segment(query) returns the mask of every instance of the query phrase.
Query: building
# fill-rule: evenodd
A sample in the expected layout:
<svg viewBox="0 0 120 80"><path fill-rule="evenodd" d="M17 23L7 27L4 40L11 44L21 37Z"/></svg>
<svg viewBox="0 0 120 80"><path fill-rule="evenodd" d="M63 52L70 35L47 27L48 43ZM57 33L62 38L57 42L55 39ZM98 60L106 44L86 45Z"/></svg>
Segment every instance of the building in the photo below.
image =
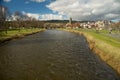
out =
<svg viewBox="0 0 120 80"><path fill-rule="evenodd" d="M102 30L105 26L104 21L98 21L94 24L100 29L98 30Z"/></svg>

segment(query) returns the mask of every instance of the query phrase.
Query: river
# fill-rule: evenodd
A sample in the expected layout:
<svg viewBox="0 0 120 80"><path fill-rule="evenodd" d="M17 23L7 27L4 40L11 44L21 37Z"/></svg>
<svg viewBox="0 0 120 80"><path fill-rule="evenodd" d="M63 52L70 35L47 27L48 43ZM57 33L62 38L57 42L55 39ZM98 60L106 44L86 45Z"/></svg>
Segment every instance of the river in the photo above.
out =
<svg viewBox="0 0 120 80"><path fill-rule="evenodd" d="M93 53L90 50L87 43L85 38L84 37L77 34L72 33L64 31L58 30L47 30L43 32L42 32L32 35L19 39L10 41L1 45L0 48L0 80L120 80L120 79L117 74L111 67L107 65Z"/></svg>

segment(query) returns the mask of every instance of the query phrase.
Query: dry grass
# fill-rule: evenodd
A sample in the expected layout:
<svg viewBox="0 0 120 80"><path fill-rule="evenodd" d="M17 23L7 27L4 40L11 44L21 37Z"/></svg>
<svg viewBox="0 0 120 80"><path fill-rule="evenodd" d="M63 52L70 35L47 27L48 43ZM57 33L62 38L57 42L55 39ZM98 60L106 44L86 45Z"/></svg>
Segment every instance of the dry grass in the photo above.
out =
<svg viewBox="0 0 120 80"><path fill-rule="evenodd" d="M100 56L100 58L106 62L108 64L120 74L120 47L118 46L117 47L108 43L105 41L99 38L95 38L97 37L91 34L86 31L81 31L69 29L70 30L64 29L67 31L73 32L81 34L85 36L89 44L90 49L94 52L99 56ZM120 45L118 41L118 44L117 45ZM97 33L92 33L95 34Z"/></svg>
<svg viewBox="0 0 120 80"><path fill-rule="evenodd" d="M120 74L120 49L109 44L105 43L106 42L93 38L95 37L91 38L90 35L85 35L87 39L88 43L89 41L90 49L92 50L102 58L102 60L103 60L108 64L111 66Z"/></svg>

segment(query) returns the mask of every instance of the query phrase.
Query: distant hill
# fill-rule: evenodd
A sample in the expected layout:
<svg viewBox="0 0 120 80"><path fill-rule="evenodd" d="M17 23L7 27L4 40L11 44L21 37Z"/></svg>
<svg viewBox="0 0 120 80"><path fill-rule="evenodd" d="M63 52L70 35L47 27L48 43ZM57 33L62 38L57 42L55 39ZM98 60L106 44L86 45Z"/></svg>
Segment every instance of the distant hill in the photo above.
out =
<svg viewBox="0 0 120 80"><path fill-rule="evenodd" d="M70 21L68 20L46 20L48 21L43 21L45 22L56 23L66 23Z"/></svg>
<svg viewBox="0 0 120 80"><path fill-rule="evenodd" d="M68 20L47 20L43 22L55 23L68 23L70 21ZM95 22L93 21L72 21L72 23L79 22L81 23L86 22Z"/></svg>

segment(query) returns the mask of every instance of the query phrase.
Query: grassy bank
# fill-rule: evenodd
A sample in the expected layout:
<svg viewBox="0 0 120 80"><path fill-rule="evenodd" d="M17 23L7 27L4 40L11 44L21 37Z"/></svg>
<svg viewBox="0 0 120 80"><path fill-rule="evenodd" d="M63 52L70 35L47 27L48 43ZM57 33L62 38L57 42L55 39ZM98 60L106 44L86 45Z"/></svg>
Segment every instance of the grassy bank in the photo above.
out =
<svg viewBox="0 0 120 80"><path fill-rule="evenodd" d="M36 28L32 29L21 29L20 31L18 30L13 29L15 30L8 30L6 34L6 31L0 31L0 43L11 40L12 39L24 37L24 36L36 33L44 30L45 29Z"/></svg>
<svg viewBox="0 0 120 80"><path fill-rule="evenodd" d="M96 53L98 55L99 55L102 60L103 60L113 68L120 74L120 38L118 38L110 35L112 35L111 33L109 36L108 32L104 31L99 32L101 33L96 33L96 31L94 30L76 29L78 30L68 29L64 29L68 31L77 33L82 34L84 35L89 43L90 49Z"/></svg>

